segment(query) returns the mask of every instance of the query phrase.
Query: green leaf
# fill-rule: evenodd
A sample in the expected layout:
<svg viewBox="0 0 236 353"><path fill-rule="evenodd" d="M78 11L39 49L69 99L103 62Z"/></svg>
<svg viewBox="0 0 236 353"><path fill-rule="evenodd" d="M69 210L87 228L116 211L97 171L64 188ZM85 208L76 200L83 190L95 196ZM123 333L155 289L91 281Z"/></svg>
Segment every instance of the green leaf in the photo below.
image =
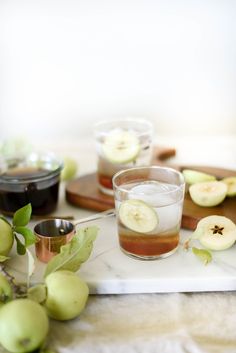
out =
<svg viewBox="0 0 236 353"><path fill-rule="evenodd" d="M196 248L197 247L192 247L192 251L200 260L204 262L205 266L206 265L210 262L212 261L212 256L210 252L208 250Z"/></svg>
<svg viewBox="0 0 236 353"><path fill-rule="evenodd" d="M30 203L16 211L13 216L13 225L16 226L26 226L29 222L31 217L32 209L31 205Z"/></svg>
<svg viewBox="0 0 236 353"><path fill-rule="evenodd" d="M99 227L93 226L83 229L79 229L79 230L69 243L65 245L60 248L60 253L51 259L48 263L45 271L44 278L51 273L60 270L69 270L75 272L79 269L81 264L85 262L89 257L93 247L93 243L96 238Z"/></svg>
<svg viewBox="0 0 236 353"><path fill-rule="evenodd" d="M0 255L0 263L5 261L9 259L11 258L3 255Z"/></svg>
<svg viewBox="0 0 236 353"><path fill-rule="evenodd" d="M35 235L32 230L26 227L22 226L18 226L14 228L14 230L15 232L20 234L24 237L25 243L25 247L27 247L31 245L36 243L37 239Z"/></svg>
<svg viewBox="0 0 236 353"><path fill-rule="evenodd" d="M39 284L29 288L29 289L27 293L27 297L32 300L37 302L37 303L41 304L46 301L47 296L46 285L44 284Z"/></svg>
<svg viewBox="0 0 236 353"><path fill-rule="evenodd" d="M22 243L16 235L15 236L15 237L17 245L17 253L20 255L24 255L26 253L26 249L24 245L23 243L22 245Z"/></svg>

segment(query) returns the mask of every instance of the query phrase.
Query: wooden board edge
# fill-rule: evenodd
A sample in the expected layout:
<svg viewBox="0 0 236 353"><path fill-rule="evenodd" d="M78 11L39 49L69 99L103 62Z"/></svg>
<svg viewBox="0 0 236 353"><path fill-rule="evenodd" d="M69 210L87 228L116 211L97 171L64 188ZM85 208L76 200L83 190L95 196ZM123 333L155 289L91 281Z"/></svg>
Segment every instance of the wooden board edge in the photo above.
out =
<svg viewBox="0 0 236 353"><path fill-rule="evenodd" d="M114 206L114 202L113 204L112 199L110 203L109 200L107 202L103 201L104 202L98 201L100 200L90 198L89 203L87 198L83 196L79 196L75 194L70 193L66 191L66 201L70 204L74 206L82 208L90 210L99 211L104 211L110 208L113 208Z"/></svg>

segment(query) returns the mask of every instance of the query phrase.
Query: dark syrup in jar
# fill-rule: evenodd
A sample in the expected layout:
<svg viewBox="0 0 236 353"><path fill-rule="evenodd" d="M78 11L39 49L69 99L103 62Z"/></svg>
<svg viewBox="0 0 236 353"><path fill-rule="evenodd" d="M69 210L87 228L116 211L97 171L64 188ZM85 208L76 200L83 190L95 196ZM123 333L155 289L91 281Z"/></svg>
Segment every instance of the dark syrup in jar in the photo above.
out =
<svg viewBox="0 0 236 353"><path fill-rule="evenodd" d="M53 175L45 180L44 177L48 175L50 171L34 167L17 167L8 171L3 175L6 181L0 183L0 208L3 213L10 214L14 213L15 211L29 203L32 205L32 213L36 215L45 215L55 210L58 201L59 179L59 173ZM15 183L7 183L7 179L11 180L15 179ZM24 179L28 181L23 182Z"/></svg>

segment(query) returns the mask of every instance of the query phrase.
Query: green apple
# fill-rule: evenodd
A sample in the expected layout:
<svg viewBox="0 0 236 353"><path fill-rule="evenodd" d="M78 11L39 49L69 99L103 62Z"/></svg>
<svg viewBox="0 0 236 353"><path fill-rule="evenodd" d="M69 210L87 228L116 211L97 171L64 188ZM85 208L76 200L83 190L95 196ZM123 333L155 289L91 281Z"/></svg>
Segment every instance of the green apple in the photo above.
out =
<svg viewBox="0 0 236 353"><path fill-rule="evenodd" d="M8 222L1 218L0 219L0 255L7 256L11 249L13 244L14 238L12 228Z"/></svg>
<svg viewBox="0 0 236 353"><path fill-rule="evenodd" d="M193 238L198 239L203 246L208 249L217 251L229 249L236 241L236 225L230 219L223 216L212 215L201 219L198 223L196 229L193 234Z"/></svg>
<svg viewBox="0 0 236 353"><path fill-rule="evenodd" d="M129 131L121 131L114 129L109 132L104 141L102 145L102 150L106 159L114 164L124 164L132 162L136 159L140 152L141 148L139 138L133 133Z"/></svg>
<svg viewBox="0 0 236 353"><path fill-rule="evenodd" d="M57 271L50 274L46 277L45 281L47 289L47 297L45 305L49 316L52 318L59 320L68 320L72 319L76 317L81 313L85 306L88 298L89 290L87 285L85 281L78 277L75 273L70 271L63 270L61 271Z"/></svg>
<svg viewBox="0 0 236 353"><path fill-rule="evenodd" d="M13 296L13 291L11 286L9 282L5 276L1 274L0 275L0 308L6 303L11 300L12 300Z"/></svg>
<svg viewBox="0 0 236 353"><path fill-rule="evenodd" d="M11 301L3 306L0 311L0 342L4 348L11 352L18 353L25 353L30 352L40 347L44 341L48 332L49 326L49 321L45 309L39 304L29 299L18 299Z"/></svg>
<svg viewBox="0 0 236 353"><path fill-rule="evenodd" d="M184 169L182 172L183 175L186 183L190 185L192 185L196 183L212 181L216 181L216 177L212 175L198 171L188 169Z"/></svg>
<svg viewBox="0 0 236 353"><path fill-rule="evenodd" d="M223 178L222 181L223 182L227 185L228 190L227 191L227 196L232 197L236 196L236 177L225 177L227 178Z"/></svg>
<svg viewBox="0 0 236 353"><path fill-rule="evenodd" d="M65 157L64 160L64 166L61 172L61 180L66 181L74 178L76 175L78 167L77 163L74 159L67 157Z"/></svg>
<svg viewBox="0 0 236 353"><path fill-rule="evenodd" d="M227 192L227 187L225 183L218 181L209 181L211 182L206 182L196 183L192 185L189 187L189 191L191 198L193 202L200 206L205 207L211 207L216 206L221 203L225 199Z"/></svg>
<svg viewBox="0 0 236 353"><path fill-rule="evenodd" d="M154 208L149 205L141 200L131 199L133 200L126 200L121 203L119 210L119 216L121 223L127 227L127 228L140 233L148 233L154 230L157 226L159 222L157 214L154 209Z"/></svg>

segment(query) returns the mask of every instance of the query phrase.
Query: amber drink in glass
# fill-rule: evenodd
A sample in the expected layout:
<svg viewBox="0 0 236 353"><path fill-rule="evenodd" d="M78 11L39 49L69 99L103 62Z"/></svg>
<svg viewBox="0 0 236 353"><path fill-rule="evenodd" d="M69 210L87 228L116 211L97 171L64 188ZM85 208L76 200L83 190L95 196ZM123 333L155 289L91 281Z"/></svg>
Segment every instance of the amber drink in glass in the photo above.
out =
<svg viewBox="0 0 236 353"><path fill-rule="evenodd" d="M126 254L132 257L145 260L152 260L169 256L177 250L179 242L179 235L181 224L185 185L183 175L174 169L155 166L134 168L118 172L113 178L113 184L117 217L119 241L121 250Z"/></svg>
<svg viewBox="0 0 236 353"><path fill-rule="evenodd" d="M121 120L101 122L95 125L94 129L96 142L97 160L97 175L99 187L101 191L107 194L113 195L112 182L112 178L114 174L121 170L133 167L150 165L152 156L152 140L153 130L152 125L149 121L141 119L123 119Z"/></svg>

